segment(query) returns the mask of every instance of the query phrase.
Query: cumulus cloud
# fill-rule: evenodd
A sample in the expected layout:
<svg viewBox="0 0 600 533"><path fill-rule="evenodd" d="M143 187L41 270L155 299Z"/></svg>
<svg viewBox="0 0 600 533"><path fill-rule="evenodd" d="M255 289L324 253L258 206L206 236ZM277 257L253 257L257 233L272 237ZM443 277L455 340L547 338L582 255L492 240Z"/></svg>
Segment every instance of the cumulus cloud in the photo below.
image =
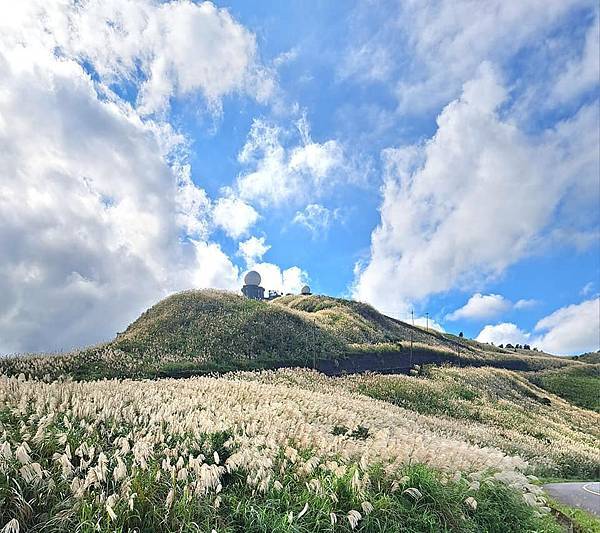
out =
<svg viewBox="0 0 600 533"><path fill-rule="evenodd" d="M475 2L468 0L411 0L383 6L375 16L370 6L360 6L354 16L355 36L340 64L339 75L365 81L384 81L395 88L399 112L414 113L435 109L457 96L465 80L470 79L480 63L487 60L502 63L526 47L550 41L558 23L584 10L597 11L597 2L590 0L524 0L517 2L498 0ZM559 48L555 42L550 57L553 64L566 61L565 72L557 86L557 97L570 96L590 84L591 77L598 69L597 39L593 40L597 24L595 20L587 37L583 59L573 58L569 61L567 53L574 47L571 40ZM597 73L592 82L597 83ZM540 79L539 69L535 74ZM553 70L545 65L545 70Z"/></svg>
<svg viewBox="0 0 600 533"><path fill-rule="evenodd" d="M528 343L531 336L530 334L519 329L517 325L513 323L501 323L496 325L486 325L479 334L476 339L477 341L485 343L493 343L497 345L509 343L513 345L518 344Z"/></svg>
<svg viewBox="0 0 600 533"><path fill-rule="evenodd" d="M266 262L262 262L249 265L251 269L257 271L261 277L261 285L267 290L272 290L285 294L289 293L296 294L300 293L301 287L308 282L308 274L297 266L294 266L286 269L282 269L277 265Z"/></svg>
<svg viewBox="0 0 600 533"><path fill-rule="evenodd" d="M427 319L426 317L419 317L414 319L414 324L421 327L426 328L443 333L445 332L445 329L437 322L431 318Z"/></svg>
<svg viewBox="0 0 600 533"><path fill-rule="evenodd" d="M446 320L454 321L462 319L468 319L473 320L491 318L496 316L506 311L511 307L511 303L501 295L497 294L490 294L484 295L480 293L475 293L464 306L447 315Z"/></svg>
<svg viewBox="0 0 600 533"><path fill-rule="evenodd" d="M318 197L324 190L331 187L342 179L348 178L340 172L344 167L344 158L342 146L336 140L329 140L323 143L314 142L311 138L307 120L304 116L297 123L297 131L300 143L296 146L288 147L284 145L283 138L286 133L279 127L258 119L254 121L245 144L238 157L240 163L250 166L253 170L241 174L237 180L237 190L240 197L245 200L257 202L264 207L271 205L280 205L285 202L299 203L306 199Z"/></svg>
<svg viewBox="0 0 600 533"><path fill-rule="evenodd" d="M552 229L573 227L585 232L596 218L597 178L599 172L598 143L598 111L596 106L582 107L576 116L534 137L525 134L508 118L499 116L497 109L506 99L506 91L490 64L482 64L477 77L465 84L461 98L450 103L437 118L437 133L425 143L383 151L386 167L380 225L372 232L370 261L359 272L354 289L355 296L398 316L406 311L407 302L423 299L429 295L498 275L508 267L552 238Z"/></svg>
<svg viewBox="0 0 600 533"><path fill-rule="evenodd" d="M340 215L340 211L338 208L331 210L326 207L319 204L308 204L303 211L297 211L293 219L293 223L301 225L307 228L313 235L315 237L326 232L330 226Z"/></svg>
<svg viewBox="0 0 600 533"><path fill-rule="evenodd" d="M238 290L240 286L240 273L238 267L233 264L227 254L225 254L217 243L194 241L193 243L196 262L193 269L191 279L192 285L197 288L214 288L230 290Z"/></svg>
<svg viewBox="0 0 600 533"><path fill-rule="evenodd" d="M597 350L600 345L600 298L595 298L560 308L537 322L534 328L534 332L525 332L512 323L503 323L495 325L486 325L478 335L477 340L482 342L507 343L527 343L549 353L561 355L572 355Z"/></svg>
<svg viewBox="0 0 600 533"><path fill-rule="evenodd" d="M0 290L3 294L0 327L4 351L55 349L107 338L151 300L179 282L168 275L170 264L186 260L184 252L177 246L178 216L186 226L193 225L186 213L194 201L178 203L177 177L166 163L152 129L137 119L135 113L99 98L92 82L78 64L27 48L12 50L4 46L0 50L0 83L4 89L0 104L0 139L3 149L0 153L0 240L3 256L0 268ZM183 195L188 199L195 195L184 173L179 178L189 190Z"/></svg>
<svg viewBox="0 0 600 533"><path fill-rule="evenodd" d="M600 298L596 298L561 308L537 322L534 329L539 334L534 343L547 352L559 354L578 354L598 350L600 346Z"/></svg>
<svg viewBox="0 0 600 533"><path fill-rule="evenodd" d="M480 320L493 318L511 309L521 310L530 308L539 303L533 299L520 299L514 304L503 296L498 294L487 294L475 293L467 302L464 306L445 316L446 320L454 321L462 319L473 320Z"/></svg>
<svg viewBox="0 0 600 533"><path fill-rule="evenodd" d="M14 42L42 43L46 48L54 48L61 55L91 64L98 75L105 83L132 82L138 90L137 97L138 108L141 113L152 113L165 110L171 97L201 93L212 108L220 108L220 98L234 91L243 91L261 99L267 97L273 83L267 71L257 63L255 36L232 18L227 10L216 8L211 2L195 3L184 1L159 2L152 0L92 0L70 3L54 0L7 4L3 12L4 23L0 24L6 38Z"/></svg>
<svg viewBox="0 0 600 533"><path fill-rule="evenodd" d="M231 288L239 287L239 271L217 244L208 241L211 225L210 198L191 179L191 168L185 164L185 140L168 125L144 114L162 107L170 96L199 91L213 104L220 97L243 86L254 57L254 38L226 12L211 5L182 2L161 3L144 0L70 3L51 1L2 3L0 7L0 243L0 353L64 349L109 339L158 298L189 286ZM128 104L107 84L120 82L138 92L138 106ZM243 223L228 228L231 233L242 232Z"/></svg>
<svg viewBox="0 0 600 533"><path fill-rule="evenodd" d="M251 206L238 198L232 197L225 197L217 200L213 208L212 216L214 224L224 230L229 237L237 239L247 234L251 227L255 224L259 217L258 212Z"/></svg>
<svg viewBox="0 0 600 533"><path fill-rule="evenodd" d="M265 243L265 237L256 238L254 235L245 241L239 243L238 252L244 259L247 265L251 265L262 259L263 255L272 247Z"/></svg>

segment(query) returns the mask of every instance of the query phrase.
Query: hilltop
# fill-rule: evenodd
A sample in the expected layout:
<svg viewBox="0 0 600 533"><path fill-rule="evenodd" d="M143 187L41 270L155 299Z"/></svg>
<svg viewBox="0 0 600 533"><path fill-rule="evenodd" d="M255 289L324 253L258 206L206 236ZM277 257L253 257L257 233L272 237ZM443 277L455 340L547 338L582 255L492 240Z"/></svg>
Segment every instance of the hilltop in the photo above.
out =
<svg viewBox="0 0 600 533"><path fill-rule="evenodd" d="M318 368L328 373L355 372L370 370L386 372L407 371L411 364L424 362L498 366L520 370L538 370L580 363L535 352L517 353L411 325L382 314L368 304L343 299L317 295L284 296L268 302L252 300L229 292L212 290L191 290L174 294L153 305L113 340L104 344L53 357L34 355L0 360L0 371L11 374L24 372L28 375L51 378L65 375L80 379L111 377L184 377L197 374L294 366Z"/></svg>

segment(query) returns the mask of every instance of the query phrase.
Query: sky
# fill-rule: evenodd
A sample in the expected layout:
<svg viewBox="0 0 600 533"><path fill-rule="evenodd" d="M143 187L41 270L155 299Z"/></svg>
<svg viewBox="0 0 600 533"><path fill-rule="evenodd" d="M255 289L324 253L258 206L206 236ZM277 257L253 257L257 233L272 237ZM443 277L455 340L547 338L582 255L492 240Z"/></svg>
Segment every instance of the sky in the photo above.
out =
<svg viewBox="0 0 600 533"><path fill-rule="evenodd" d="M600 349L600 48L598 3L580 0L408 0L400 2L244 1L209 2L134 0L31 0L0 3L0 354L62 351L111 339L148 307L174 291L209 287L239 291L245 271L257 269L266 289L296 293L307 282L315 293L367 301L385 314L419 323L490 343L526 343L557 354L575 354Z"/></svg>

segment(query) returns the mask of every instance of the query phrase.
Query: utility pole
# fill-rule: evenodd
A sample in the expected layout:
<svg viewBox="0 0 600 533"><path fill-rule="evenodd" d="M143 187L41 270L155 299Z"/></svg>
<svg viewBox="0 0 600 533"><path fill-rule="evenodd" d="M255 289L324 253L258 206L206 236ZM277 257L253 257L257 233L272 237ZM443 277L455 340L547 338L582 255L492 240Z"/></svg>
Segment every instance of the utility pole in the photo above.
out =
<svg viewBox="0 0 600 533"><path fill-rule="evenodd" d="M429 328L428 326L428 322L429 314L430 313L426 312L426 328L427 332Z"/></svg>
<svg viewBox="0 0 600 533"><path fill-rule="evenodd" d="M316 319L314 319L313 338L313 369L316 369L316 330L317 326L316 323Z"/></svg>
<svg viewBox="0 0 600 533"><path fill-rule="evenodd" d="M410 369L412 369L413 351L413 329L411 329L410 340L410 358L409 363ZM411 317L412 325L414 328L414 310L411 310Z"/></svg>

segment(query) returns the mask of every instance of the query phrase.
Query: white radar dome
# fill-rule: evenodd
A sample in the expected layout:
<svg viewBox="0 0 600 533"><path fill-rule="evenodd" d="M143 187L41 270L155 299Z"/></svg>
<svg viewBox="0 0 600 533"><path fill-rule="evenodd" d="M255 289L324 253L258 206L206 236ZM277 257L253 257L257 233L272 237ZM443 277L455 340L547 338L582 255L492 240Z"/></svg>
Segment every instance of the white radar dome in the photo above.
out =
<svg viewBox="0 0 600 533"><path fill-rule="evenodd" d="M256 286L260 285L261 279L261 277L259 273L255 271L250 271L245 275L244 279L244 283L247 285L256 285Z"/></svg>
<svg viewBox="0 0 600 533"><path fill-rule="evenodd" d="M301 290L301 294L306 295L312 294L309 286L308 285L304 285Z"/></svg>

